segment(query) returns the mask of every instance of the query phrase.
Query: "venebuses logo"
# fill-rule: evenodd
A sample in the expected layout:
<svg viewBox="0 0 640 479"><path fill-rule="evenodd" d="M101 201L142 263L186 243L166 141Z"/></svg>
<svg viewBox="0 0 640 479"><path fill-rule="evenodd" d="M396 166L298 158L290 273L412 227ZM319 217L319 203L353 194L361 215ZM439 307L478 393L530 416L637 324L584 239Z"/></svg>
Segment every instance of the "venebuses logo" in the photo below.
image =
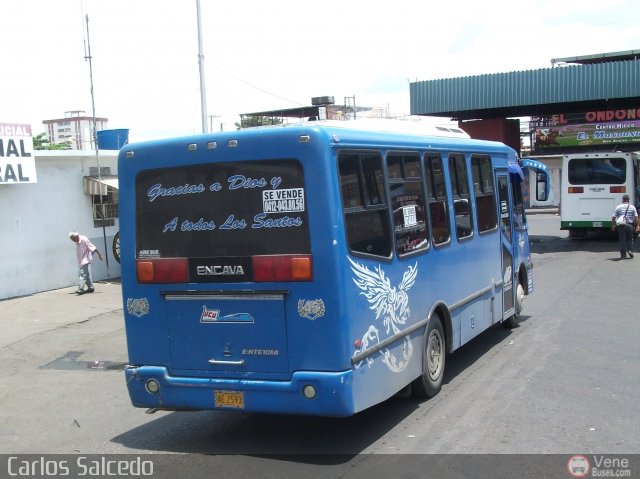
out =
<svg viewBox="0 0 640 479"><path fill-rule="evenodd" d="M578 478L582 478L587 476L591 468L588 458L582 455L575 455L570 457L567 464L567 468L569 473L572 477Z"/></svg>
<svg viewBox="0 0 640 479"><path fill-rule="evenodd" d="M582 478L588 475L591 477L610 477L623 478L632 477L631 470L631 462L628 457L618 456L592 455L590 459L583 455L574 455L569 458L567 465L568 471L571 477Z"/></svg>

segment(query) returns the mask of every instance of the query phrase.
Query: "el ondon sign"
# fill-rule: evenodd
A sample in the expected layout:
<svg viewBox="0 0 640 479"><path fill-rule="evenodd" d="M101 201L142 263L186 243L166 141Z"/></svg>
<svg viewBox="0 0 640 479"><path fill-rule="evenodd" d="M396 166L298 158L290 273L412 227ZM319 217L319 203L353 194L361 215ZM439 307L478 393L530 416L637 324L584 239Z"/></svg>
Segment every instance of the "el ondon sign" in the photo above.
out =
<svg viewBox="0 0 640 479"><path fill-rule="evenodd" d="M631 147L640 147L640 108L628 108L627 109L605 110L559 114L542 117L532 117L530 124L531 129L535 131L535 150L539 151L548 148L577 147L589 147L607 145L614 147L621 145L627 145Z"/></svg>
<svg viewBox="0 0 640 479"><path fill-rule="evenodd" d="M35 163L33 156L33 147L31 126L27 124L0 123L0 185L4 184L37 183Z"/></svg>

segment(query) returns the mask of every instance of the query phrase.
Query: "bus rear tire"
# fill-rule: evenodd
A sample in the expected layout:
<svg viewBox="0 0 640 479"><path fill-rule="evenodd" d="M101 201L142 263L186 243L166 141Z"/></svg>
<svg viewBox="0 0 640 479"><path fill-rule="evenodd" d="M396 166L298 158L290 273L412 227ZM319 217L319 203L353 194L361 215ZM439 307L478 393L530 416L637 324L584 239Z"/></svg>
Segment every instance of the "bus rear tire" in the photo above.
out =
<svg viewBox="0 0 640 479"><path fill-rule="evenodd" d="M572 239L582 239L587 237L587 230L583 228L569 228L569 237Z"/></svg>
<svg viewBox="0 0 640 479"><path fill-rule="evenodd" d="M440 317L435 314L430 320L424 335L423 360L423 374L411 383L412 396L419 398L430 398L435 396L440 391L444 375L446 355L446 345L444 331Z"/></svg>

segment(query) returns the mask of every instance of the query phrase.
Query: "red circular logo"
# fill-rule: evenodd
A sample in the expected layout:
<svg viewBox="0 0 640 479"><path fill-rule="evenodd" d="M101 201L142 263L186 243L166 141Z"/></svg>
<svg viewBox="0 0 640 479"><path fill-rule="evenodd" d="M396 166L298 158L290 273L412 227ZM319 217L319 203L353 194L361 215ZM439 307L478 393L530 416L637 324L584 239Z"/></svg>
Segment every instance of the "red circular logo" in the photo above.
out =
<svg viewBox="0 0 640 479"><path fill-rule="evenodd" d="M569 473L572 477L578 478L582 478L587 476L589 472L591 467L589 461L587 457L583 455L575 455L570 457L567 464L567 468Z"/></svg>

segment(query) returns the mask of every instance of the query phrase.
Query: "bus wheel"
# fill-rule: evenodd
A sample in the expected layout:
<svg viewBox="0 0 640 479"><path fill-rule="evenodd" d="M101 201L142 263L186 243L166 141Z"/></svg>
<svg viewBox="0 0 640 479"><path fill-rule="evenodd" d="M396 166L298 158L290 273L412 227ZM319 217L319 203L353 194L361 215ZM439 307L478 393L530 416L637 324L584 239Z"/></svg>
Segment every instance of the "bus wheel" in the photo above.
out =
<svg viewBox="0 0 640 479"><path fill-rule="evenodd" d="M426 398L430 398L435 396L440 390L442 384L445 367L446 351L445 337L442 323L438 315L434 315L430 320L424 336L423 371L422 375L411 383L413 397Z"/></svg>
<svg viewBox="0 0 640 479"><path fill-rule="evenodd" d="M525 293L524 295L524 289L520 281L517 281L516 290L515 306L515 310L514 315L507 319L503 323L504 327L508 329L512 329L518 325L520 319L521 311L523 310Z"/></svg>
<svg viewBox="0 0 640 479"><path fill-rule="evenodd" d="M587 230L582 228L569 228L569 237L572 239L577 239L586 238L587 236Z"/></svg>
<svg viewBox="0 0 640 479"><path fill-rule="evenodd" d="M119 264L120 262L120 237L119 230L115 235L113 239L112 246L112 252L115 259Z"/></svg>

